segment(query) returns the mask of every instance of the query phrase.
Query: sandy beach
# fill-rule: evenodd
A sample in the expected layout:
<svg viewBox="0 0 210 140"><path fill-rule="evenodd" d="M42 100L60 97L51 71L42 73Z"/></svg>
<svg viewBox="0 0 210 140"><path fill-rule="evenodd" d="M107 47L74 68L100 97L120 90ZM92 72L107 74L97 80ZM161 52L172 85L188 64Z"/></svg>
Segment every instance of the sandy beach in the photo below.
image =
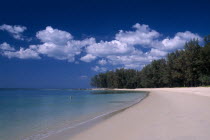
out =
<svg viewBox="0 0 210 140"><path fill-rule="evenodd" d="M135 89L133 90L146 91L150 91L150 95L139 103L93 126L75 136L70 140L209 140L210 138L210 88L197 87L199 88L170 88L148 89Z"/></svg>

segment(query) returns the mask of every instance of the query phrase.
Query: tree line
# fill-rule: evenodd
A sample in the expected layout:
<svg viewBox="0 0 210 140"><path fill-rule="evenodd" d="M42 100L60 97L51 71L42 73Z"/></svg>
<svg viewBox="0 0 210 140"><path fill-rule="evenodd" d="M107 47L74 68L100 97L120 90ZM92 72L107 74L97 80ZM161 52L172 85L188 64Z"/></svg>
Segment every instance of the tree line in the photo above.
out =
<svg viewBox="0 0 210 140"><path fill-rule="evenodd" d="M204 38L204 45L200 47L198 40L194 39L188 42L186 42L183 50L178 50L174 52L168 54L166 58L161 59L152 61L151 63L145 66L142 70L126 69L123 68L105 72L106 73L100 73L91 78L91 84L93 87L108 88L148 88L171 87L190 87L203 86L210 85L210 35Z"/></svg>

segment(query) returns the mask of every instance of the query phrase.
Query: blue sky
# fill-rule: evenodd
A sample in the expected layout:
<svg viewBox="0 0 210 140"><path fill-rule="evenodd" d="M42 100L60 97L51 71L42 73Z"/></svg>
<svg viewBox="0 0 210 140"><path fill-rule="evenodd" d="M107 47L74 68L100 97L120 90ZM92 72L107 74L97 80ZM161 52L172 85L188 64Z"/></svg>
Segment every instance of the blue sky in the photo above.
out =
<svg viewBox="0 0 210 140"><path fill-rule="evenodd" d="M167 53L183 48L183 44L193 38L198 38L202 43L202 37L210 33L210 16L209 1L205 0L196 1L188 0L178 0L174 1L170 0L165 1L161 0L129 0L125 1L103 0L91 0L87 1L81 0L39 1L16 1L9 0L1 2L0 13L0 88L83 88L90 87L89 83L91 76L104 71L122 67L129 68L140 69L153 60L165 57Z"/></svg>

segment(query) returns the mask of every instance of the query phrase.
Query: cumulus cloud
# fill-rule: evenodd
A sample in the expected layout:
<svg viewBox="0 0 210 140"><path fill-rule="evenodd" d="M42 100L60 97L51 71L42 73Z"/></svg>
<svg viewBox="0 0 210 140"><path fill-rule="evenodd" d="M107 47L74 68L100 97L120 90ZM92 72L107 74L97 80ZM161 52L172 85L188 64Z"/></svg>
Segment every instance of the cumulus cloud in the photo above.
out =
<svg viewBox="0 0 210 140"><path fill-rule="evenodd" d="M135 31L126 31L120 30L120 32L116 34L116 40L117 40L124 43L132 45L150 45L152 41L153 41L159 37L160 35L161 34L156 31L151 29L150 30L149 26L144 24L142 25L138 23L133 26L133 29L134 27Z"/></svg>
<svg viewBox="0 0 210 140"><path fill-rule="evenodd" d="M191 33L190 31L186 31L184 32L180 32L176 33L176 35L172 38L166 38L161 41L161 46L160 48L161 50L172 51L174 50L183 48L183 47L186 42L191 40L192 39L198 39L200 41L203 39L197 34Z"/></svg>
<svg viewBox="0 0 210 140"><path fill-rule="evenodd" d="M19 48L21 49L17 50L9 44L5 42L1 44L0 45L0 51L1 55L5 56L9 58L13 58L26 59L40 59L41 57L40 58L39 53L30 48L25 49L23 48Z"/></svg>
<svg viewBox="0 0 210 140"><path fill-rule="evenodd" d="M176 33L174 37L173 38L167 37L163 39L160 39L161 35L160 33L154 30L150 29L150 27L149 26L144 24L142 25L137 23L132 27L136 30L134 31L127 31L119 30L121 31L117 34L116 35L116 40L123 42L127 44L136 45L140 45L143 47L154 48L162 50L170 51L174 51L172 50L183 48L183 47L186 42L186 41L190 41L190 40L195 38L196 39L201 40L201 37L197 34L191 33L190 31L180 32Z"/></svg>
<svg viewBox="0 0 210 140"><path fill-rule="evenodd" d="M122 55L130 53L135 50L135 48L131 46L129 46L125 43L119 42L121 41L114 40L109 42L105 41L106 42L102 41L99 43L95 43L91 45L86 48L86 52L89 54L91 54L95 56L98 56L103 57L109 55Z"/></svg>
<svg viewBox="0 0 210 140"><path fill-rule="evenodd" d="M9 51L5 51L3 54L9 58L11 58L16 57L21 59L34 58L41 59L40 55L51 57L55 59L62 60L66 60L70 62L74 62L75 60L75 56L80 54L82 50L83 47L90 45L95 44L95 39L93 38L89 38L82 40L73 40L73 36L69 33L65 31L51 28L53 27L48 26L45 30L38 31L36 35L36 36L42 43L43 44L31 45L25 49L24 48L20 48L20 50L14 50L14 48L11 50L8 45L9 44L5 44L5 43L1 45L1 49L6 49ZM89 60L89 61L93 61L93 57ZM9 47L10 50L8 50ZM86 62L88 62L87 59Z"/></svg>
<svg viewBox="0 0 210 140"><path fill-rule="evenodd" d="M155 30L151 29L148 25L142 24L142 25L137 23L133 27L134 30L130 31L126 31L120 30L115 36L115 40L109 41L102 41L89 46L85 49L88 55L93 55L103 59L106 59L108 64L117 65L121 65L122 67L129 68L140 68L147 64L156 59L159 59L166 56L168 53L177 49L182 49L187 41L189 41L192 39L196 39L201 40L201 37L197 34L195 34L189 31L181 32L176 33L174 37L167 37L163 38L163 35ZM143 48L147 48L149 51L143 53L141 50ZM97 70L100 67L96 67Z"/></svg>
<svg viewBox="0 0 210 140"><path fill-rule="evenodd" d="M5 42L1 44L0 45L0 50L3 51L14 51L16 49L12 47L11 48L10 44L9 44Z"/></svg>
<svg viewBox="0 0 210 140"><path fill-rule="evenodd" d="M9 58L13 58L26 59L40 59L40 57L38 53L36 51L32 50L29 47L28 49L20 48L20 50L14 50L16 49L9 44L5 42L1 44L0 45L0 51L1 55L5 56Z"/></svg>
<svg viewBox="0 0 210 140"><path fill-rule="evenodd" d="M103 72L107 71L107 68L103 67L96 66L91 68L93 69L91 70L98 72Z"/></svg>
<svg viewBox="0 0 210 140"><path fill-rule="evenodd" d="M24 40L24 36L23 38L22 34L27 28L25 26L15 25L13 26L11 25L4 24L0 26L0 30L9 32L14 38L20 40Z"/></svg>
<svg viewBox="0 0 210 140"><path fill-rule="evenodd" d="M104 59L102 59L98 61L98 64L102 65L106 65L107 63L108 62Z"/></svg>
<svg viewBox="0 0 210 140"><path fill-rule="evenodd" d="M96 56L95 56L91 54L88 54L82 57L81 57L80 61L81 60L85 62L90 62L96 59Z"/></svg>
<svg viewBox="0 0 210 140"><path fill-rule="evenodd" d="M145 53L149 56L158 57L163 57L167 55L168 53L168 52L157 49L152 48L149 52Z"/></svg>
<svg viewBox="0 0 210 140"><path fill-rule="evenodd" d="M47 26L45 30L40 30L42 31L37 32L36 37L42 41L44 43L51 43L55 44L60 45L66 44L69 40L73 38L73 36L69 33L68 32L56 29L54 29L50 26Z"/></svg>
<svg viewBox="0 0 210 140"><path fill-rule="evenodd" d="M66 60L70 62L73 62L75 60L75 56L80 54L82 50L81 51L82 47L83 47L89 44L91 44L92 40L93 39L87 39L90 41L85 40L79 41L68 41L66 45L59 45L52 43L46 43L39 45L31 45L30 48L37 51L39 53L47 56L50 57L60 60Z"/></svg>
<svg viewBox="0 0 210 140"><path fill-rule="evenodd" d="M20 48L19 50L15 50L15 49L5 42L0 45L0 53L5 56L9 58L13 58L14 57L22 59L39 59L43 56L45 56L60 60L66 60L69 62L73 62L78 63L78 56L80 61L83 61L88 63L95 60L98 65L91 69L97 72L103 72L108 69L104 66L113 65L117 67L132 68L138 69L151 62L151 61L165 57L168 53L177 49L183 49L185 42L193 39L197 39L200 41L203 39L197 34L193 33L189 31L181 32L177 32L174 36L170 37L165 36L157 31L151 28L147 25L138 23L134 25L130 31L120 30L115 36L114 40L108 41L103 40L96 42L95 38L88 38L81 40L75 40L72 34L66 31L61 30L48 26L43 30L37 32L36 37L40 40L40 44L29 45L29 48ZM1 25L0 30L4 30L7 31L13 35L21 37L21 33L27 29L23 26L19 26Z"/></svg>
<svg viewBox="0 0 210 140"><path fill-rule="evenodd" d="M3 55L9 57L7 58L12 58L27 59L40 59L40 57L38 53L36 51L29 49L20 48L20 50L16 51L5 51L4 50Z"/></svg>
<svg viewBox="0 0 210 140"><path fill-rule="evenodd" d="M116 56L108 56L107 58L109 63L113 65L121 65L122 67L129 68L136 68L140 67L140 66L148 63L152 61L154 58L141 52L136 52L138 53L128 55Z"/></svg>
<svg viewBox="0 0 210 140"><path fill-rule="evenodd" d="M22 48L19 49L21 50L14 50L14 48L9 48L8 44L3 43L1 46L1 49L5 49L9 50L2 53L9 58L13 58L14 57L22 59L26 59L33 58L40 59L40 55L44 55L60 60L66 60L70 62L74 62L75 58L75 56L80 54L82 50L82 48L88 45L94 44L96 39L92 38L88 38L83 40L73 40L73 36L69 33L65 31L51 28L53 27L48 26L45 30L38 31L36 35L36 37L43 43L41 44L35 45L31 45L27 48L26 49Z"/></svg>
<svg viewBox="0 0 210 140"><path fill-rule="evenodd" d="M40 30L42 31L37 32L36 37L44 44L36 45L31 45L30 48L32 48L38 52L38 53L60 60L66 60L70 62L74 62L75 60L75 56L80 54L82 50L82 48L88 45L94 44L95 43L95 39L93 38L89 38L82 40L73 40L73 36L69 33L68 32L56 29L51 28L53 27L48 26L45 30Z"/></svg>

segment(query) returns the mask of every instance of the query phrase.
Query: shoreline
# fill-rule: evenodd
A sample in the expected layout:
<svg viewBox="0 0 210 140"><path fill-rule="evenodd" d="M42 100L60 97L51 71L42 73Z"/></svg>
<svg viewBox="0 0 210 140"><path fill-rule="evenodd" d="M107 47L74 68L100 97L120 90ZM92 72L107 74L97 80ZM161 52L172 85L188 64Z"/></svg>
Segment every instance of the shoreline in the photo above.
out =
<svg viewBox="0 0 210 140"><path fill-rule="evenodd" d="M210 88L206 87L197 87L195 88L175 88L143 89L113 89L116 90L143 91L149 91L150 95L141 102L113 116L108 119L96 124L96 125L91 127L69 139L70 140L99 140L97 139L106 140L129 140L127 139L136 140L142 139L145 140L151 140L155 139L162 140L184 140L199 139L206 140L210 139L210 134L207 133L210 132L210 113L209 109L210 103Z"/></svg>
<svg viewBox="0 0 210 140"><path fill-rule="evenodd" d="M125 104L121 107L111 111L107 112L105 112L99 115L92 118L90 118L87 120L85 120L76 124L75 125L64 128L63 129L48 136L42 138L40 139L47 140L55 140L59 139L63 140L64 139L68 139L73 137L78 134L79 134L92 127L98 124L103 121L108 119L113 116L133 106L134 106L139 103L143 100L149 96L149 92L145 92L145 96L144 97L140 97L132 102L133 103ZM138 91L135 93L138 94ZM104 88L103 90L105 90ZM139 94L141 94L140 92Z"/></svg>

